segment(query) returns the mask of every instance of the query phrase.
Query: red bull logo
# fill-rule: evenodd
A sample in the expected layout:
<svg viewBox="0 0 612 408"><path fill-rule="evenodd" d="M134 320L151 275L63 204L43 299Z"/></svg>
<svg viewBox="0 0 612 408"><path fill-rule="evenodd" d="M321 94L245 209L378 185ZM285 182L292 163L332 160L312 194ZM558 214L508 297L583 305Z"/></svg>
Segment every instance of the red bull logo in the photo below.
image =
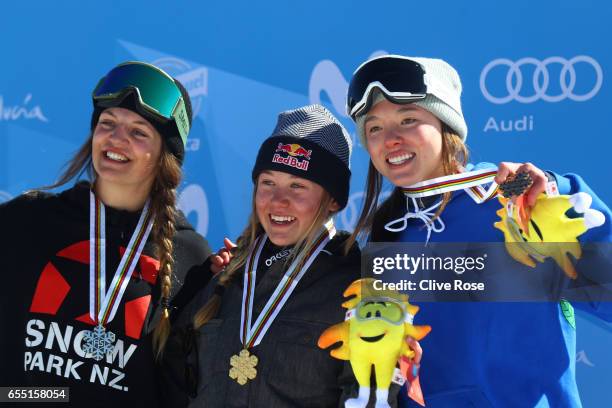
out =
<svg viewBox="0 0 612 408"><path fill-rule="evenodd" d="M279 143L277 147L276 152L285 152L294 157L303 157L307 160L310 160L310 155L311 157L312 150L308 150L304 149L301 145L297 144L287 144Z"/></svg>
<svg viewBox="0 0 612 408"><path fill-rule="evenodd" d="M272 162L284 164L296 168L306 171L308 169L309 161L311 157L312 150L308 150L297 144L287 144L279 143L277 147L276 152L272 158ZM286 158L282 156L278 153L283 153L287 154ZM303 159L299 161L300 156Z"/></svg>

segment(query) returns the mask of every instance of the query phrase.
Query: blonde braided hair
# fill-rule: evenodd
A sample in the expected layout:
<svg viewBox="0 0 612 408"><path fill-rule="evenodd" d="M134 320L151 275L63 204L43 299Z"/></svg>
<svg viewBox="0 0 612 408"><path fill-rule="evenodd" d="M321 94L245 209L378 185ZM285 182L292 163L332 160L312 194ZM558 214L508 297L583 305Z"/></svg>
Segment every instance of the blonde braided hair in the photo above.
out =
<svg viewBox="0 0 612 408"><path fill-rule="evenodd" d="M170 331L170 313L169 300L171 295L173 266L174 261L173 254L173 239L176 229L175 225L177 213L176 206L177 188L181 180L182 173L180 165L176 157L164 148L161 155L158 173L151 190L151 209L153 216L152 240L155 246L155 255L159 260L160 265L158 275L161 292L161 301L162 313L161 318L153 333L153 346L156 356L159 357L163 351Z"/></svg>

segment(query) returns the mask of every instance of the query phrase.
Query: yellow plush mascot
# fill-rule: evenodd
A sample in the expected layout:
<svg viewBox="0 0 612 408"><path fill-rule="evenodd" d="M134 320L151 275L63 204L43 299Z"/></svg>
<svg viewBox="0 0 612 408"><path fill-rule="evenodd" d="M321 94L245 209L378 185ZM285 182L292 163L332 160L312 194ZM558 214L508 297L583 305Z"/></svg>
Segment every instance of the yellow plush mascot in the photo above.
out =
<svg viewBox="0 0 612 408"><path fill-rule="evenodd" d="M324 349L337 342L343 342L342 346L331 350L330 355L338 359L349 360L359 385L359 396L346 401L345 406L349 408L366 407L369 398L371 370L374 366L376 382L376 408L390 407L387 401L389 389L397 363L401 357L412 358L415 352L407 346L405 339L409 336L419 341L430 332L431 326L416 326L412 324L414 315L418 312L419 307L408 303L408 297L395 291L374 290L374 280L369 278L355 281L344 291L344 297L355 296L341 304L348 310L346 320L325 330L319 339L318 346Z"/></svg>
<svg viewBox="0 0 612 408"><path fill-rule="evenodd" d="M519 262L532 267L536 266L535 261L544 262L549 256L562 268L567 276L574 279L578 276L573 264L567 254L571 254L576 259L580 259L582 252L580 244L577 238L589 229L602 225L605 221L605 216L600 211L590 208L592 200L591 196L583 192L572 195L563 195L549 196L545 194L539 195L534 206L528 209L522 205L515 205L513 200L499 196L498 198L503 207L496 213L501 219L493 225L504 233L506 247L510 255ZM580 216L570 219L566 214L571 209Z"/></svg>

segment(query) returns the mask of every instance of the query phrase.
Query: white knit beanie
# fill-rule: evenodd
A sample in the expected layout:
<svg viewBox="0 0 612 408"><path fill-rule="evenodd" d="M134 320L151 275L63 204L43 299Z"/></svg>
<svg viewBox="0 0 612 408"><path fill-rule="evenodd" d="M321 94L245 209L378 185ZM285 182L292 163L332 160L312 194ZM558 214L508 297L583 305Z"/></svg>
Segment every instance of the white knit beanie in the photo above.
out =
<svg viewBox="0 0 612 408"><path fill-rule="evenodd" d="M465 141L467 137L467 125L463 116L461 105L461 97L462 87L459 75L455 69L446 62L440 59L436 59L419 57L401 57L407 58L421 64L425 72L425 82L427 86L427 93L426 98L410 102L430 112L456 132ZM365 112L356 118L356 125L361 144L366 147L365 135L364 130ZM375 89L370 109L385 98L384 94L379 89Z"/></svg>

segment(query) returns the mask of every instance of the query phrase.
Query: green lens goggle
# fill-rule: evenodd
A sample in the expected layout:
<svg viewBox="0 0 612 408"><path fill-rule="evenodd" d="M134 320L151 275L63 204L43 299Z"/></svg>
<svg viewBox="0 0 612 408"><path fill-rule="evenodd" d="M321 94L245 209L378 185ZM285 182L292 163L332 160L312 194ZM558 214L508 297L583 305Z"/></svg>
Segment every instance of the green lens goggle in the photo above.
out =
<svg viewBox="0 0 612 408"><path fill-rule="evenodd" d="M153 65L136 61L130 61L121 64L112 69L98 84L93 92L94 103L108 103L114 100L121 100L127 92L134 92L140 104L144 109L155 117L164 121L174 121L184 146L185 145L190 128L184 100L179 88L171 76Z"/></svg>
<svg viewBox="0 0 612 408"><path fill-rule="evenodd" d="M354 314L357 320L362 321L381 319L386 321L394 325L398 325L407 322L412 323L412 317L405 309L404 305L396 299L385 297L378 297L374 298L368 298L363 300L356 306Z"/></svg>

